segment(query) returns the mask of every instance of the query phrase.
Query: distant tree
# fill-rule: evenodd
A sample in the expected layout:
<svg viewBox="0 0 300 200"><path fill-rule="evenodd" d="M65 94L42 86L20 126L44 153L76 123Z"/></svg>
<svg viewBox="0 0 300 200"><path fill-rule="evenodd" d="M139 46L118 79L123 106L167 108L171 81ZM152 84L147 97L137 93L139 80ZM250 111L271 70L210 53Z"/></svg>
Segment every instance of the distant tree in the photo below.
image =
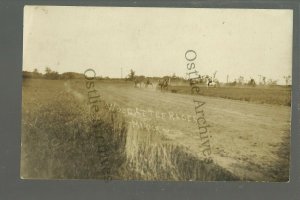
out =
<svg viewBox="0 0 300 200"><path fill-rule="evenodd" d="M129 75L128 74L129 80L134 80L135 74L135 70L134 72L131 68Z"/></svg>
<svg viewBox="0 0 300 200"><path fill-rule="evenodd" d="M45 70L45 74L49 74L53 71L48 67L46 67Z"/></svg>
<svg viewBox="0 0 300 200"><path fill-rule="evenodd" d="M266 77L264 75L262 78L263 85L266 85Z"/></svg>
<svg viewBox="0 0 300 200"><path fill-rule="evenodd" d="M58 72L53 71L48 67L45 68L45 73L44 77L47 79L59 79L60 77L58 73Z"/></svg>
<svg viewBox="0 0 300 200"><path fill-rule="evenodd" d="M252 77L248 83L248 87L249 86L255 87L256 85L255 81Z"/></svg>
<svg viewBox="0 0 300 200"><path fill-rule="evenodd" d="M35 68L32 73L32 78L42 78L42 74L38 72L39 71Z"/></svg>
<svg viewBox="0 0 300 200"><path fill-rule="evenodd" d="M61 73L61 78L64 79L74 79L75 77L75 73L71 72L66 72L62 74Z"/></svg>

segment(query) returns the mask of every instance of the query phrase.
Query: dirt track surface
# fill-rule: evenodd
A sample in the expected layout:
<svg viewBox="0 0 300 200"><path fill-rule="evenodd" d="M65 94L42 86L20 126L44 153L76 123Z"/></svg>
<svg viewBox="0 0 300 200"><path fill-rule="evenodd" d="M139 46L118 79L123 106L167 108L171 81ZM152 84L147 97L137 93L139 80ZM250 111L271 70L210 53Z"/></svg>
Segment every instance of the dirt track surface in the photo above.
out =
<svg viewBox="0 0 300 200"><path fill-rule="evenodd" d="M130 111L130 113L135 109L147 111L144 115L130 115L125 112L129 122L141 122L158 126L163 129L162 134L171 142L188 147L192 153L201 157L202 150L200 137L198 131L197 124L193 117L195 114L193 98L205 102L202 108L205 114L205 118L209 126L208 129L214 162L238 176L242 179L253 180L275 181L279 179L285 180L288 176L288 165L290 130L290 107L264 104L258 104L226 99L170 93L171 92L162 92L153 88L134 88L133 85L125 84L112 84L99 82L95 85L103 100L110 104L115 104L122 108ZM179 117L183 115L187 117Z"/></svg>

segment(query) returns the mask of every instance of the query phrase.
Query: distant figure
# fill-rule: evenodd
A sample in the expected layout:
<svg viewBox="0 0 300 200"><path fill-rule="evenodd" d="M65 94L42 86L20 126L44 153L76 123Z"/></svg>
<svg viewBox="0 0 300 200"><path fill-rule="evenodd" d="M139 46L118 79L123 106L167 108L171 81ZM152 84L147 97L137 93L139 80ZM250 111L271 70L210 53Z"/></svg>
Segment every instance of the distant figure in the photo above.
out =
<svg viewBox="0 0 300 200"><path fill-rule="evenodd" d="M135 87L137 87L139 85L140 88L143 81L141 78L136 77L134 80Z"/></svg>
<svg viewBox="0 0 300 200"><path fill-rule="evenodd" d="M167 79L163 79L165 80L159 80L158 84L161 89L161 91L165 89L165 90L169 90L168 89L169 84Z"/></svg>
<svg viewBox="0 0 300 200"><path fill-rule="evenodd" d="M153 87L153 83L151 82L149 78L148 77L145 83L145 87L147 88L149 84L150 85Z"/></svg>
<svg viewBox="0 0 300 200"><path fill-rule="evenodd" d="M217 82L213 81L212 78L207 78L207 87L217 87Z"/></svg>

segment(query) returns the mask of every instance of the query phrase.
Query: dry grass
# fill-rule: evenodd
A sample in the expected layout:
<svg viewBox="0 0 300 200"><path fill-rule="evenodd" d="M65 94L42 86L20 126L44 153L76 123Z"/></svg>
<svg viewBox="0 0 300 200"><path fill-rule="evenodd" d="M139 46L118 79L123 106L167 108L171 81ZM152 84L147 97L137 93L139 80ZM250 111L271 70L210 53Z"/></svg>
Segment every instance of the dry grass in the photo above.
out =
<svg viewBox="0 0 300 200"><path fill-rule="evenodd" d="M221 98L237 100L259 103L262 103L280 105L291 106L291 87L265 87L267 88L261 87L252 88L250 87L226 87L208 88L203 86L200 91L199 95L215 97L221 97ZM191 94L191 86L173 86L169 88L172 90L176 90L176 94L177 93Z"/></svg>
<svg viewBox="0 0 300 200"><path fill-rule="evenodd" d="M212 181L238 180L239 178L228 171L213 163L207 163L193 155L187 148L182 146L173 144L164 139L160 133L153 131L149 133L145 131L129 129L126 148L127 156L127 169L125 170L124 177L126 179L151 180L170 180L185 181L189 180Z"/></svg>
<svg viewBox="0 0 300 200"><path fill-rule="evenodd" d="M148 180L191 180L212 181L223 180L221 181L230 180L238 180L239 178L223 168L214 163L207 164L197 156L192 153L189 149L181 145L172 142L156 129L154 128L156 124L149 121L144 121L144 123L150 126L137 129L130 126L128 126L126 148L127 161L124 169L123 170L123 179ZM118 87L124 87L128 88L128 86L120 85L117 82Z"/></svg>

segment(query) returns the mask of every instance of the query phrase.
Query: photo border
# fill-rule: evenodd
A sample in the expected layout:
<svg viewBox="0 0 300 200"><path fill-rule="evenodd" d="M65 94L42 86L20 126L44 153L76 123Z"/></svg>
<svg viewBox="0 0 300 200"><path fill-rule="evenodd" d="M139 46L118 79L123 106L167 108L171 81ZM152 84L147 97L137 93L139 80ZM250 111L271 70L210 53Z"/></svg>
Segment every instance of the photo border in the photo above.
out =
<svg viewBox="0 0 300 200"><path fill-rule="evenodd" d="M124 1L116 0L112 1L74 0L30 0L26 1L16 0L0 0L0 64L1 68L0 77L1 101L0 124L0 199L32 199L65 199L119 199L200 199L257 199L300 199L300 150L299 113L300 107L299 90L300 86L299 37L299 1L228 1L220 0L216 1L174 0L156 1L146 0ZM136 7L211 8L241 8L264 9L293 9L293 56L292 79L292 113L290 182L284 183L246 182L242 181L232 182L207 182L195 181L191 182L175 181L124 181L84 180L24 180L20 179L21 126L22 70L23 28L23 9L25 5L46 5L69 6L103 6Z"/></svg>

